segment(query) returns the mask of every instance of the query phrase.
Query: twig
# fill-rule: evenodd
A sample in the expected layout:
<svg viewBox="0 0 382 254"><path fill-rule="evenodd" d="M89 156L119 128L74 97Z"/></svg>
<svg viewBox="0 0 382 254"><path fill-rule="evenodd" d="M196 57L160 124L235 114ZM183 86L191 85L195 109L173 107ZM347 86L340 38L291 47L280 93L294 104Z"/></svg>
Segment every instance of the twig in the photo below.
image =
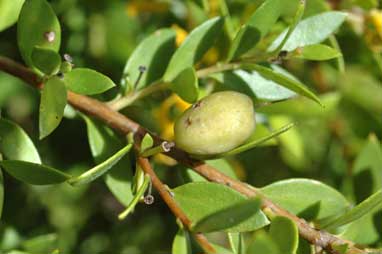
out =
<svg viewBox="0 0 382 254"><path fill-rule="evenodd" d="M168 88L169 84L165 83L161 81L157 81L143 89L139 90L138 91L134 90L126 95L114 101L107 103L109 107L111 107L113 110L118 111L130 105L134 102L155 92Z"/></svg>
<svg viewBox="0 0 382 254"><path fill-rule="evenodd" d="M161 197L175 216L177 217L188 230L191 230L191 226L192 222L184 213L178 205L169 191L157 176L152 168L148 159L140 156L138 156L138 162L144 172L150 176L152 183L154 187L158 192ZM207 239L203 234L199 233L195 233L194 236L197 241L204 250L208 253L217 253L213 246L209 243Z"/></svg>
<svg viewBox="0 0 382 254"><path fill-rule="evenodd" d="M249 197L259 196L263 197L262 209L269 215L278 215L287 217L293 220L299 228L299 234L313 245L318 246L333 254L337 254L333 247L337 245L348 244L349 247L346 254L358 254L367 252L356 247L354 243L340 238L325 231L318 230L312 227L304 220L292 214L275 204L270 200L264 197L259 190L247 184L230 178L214 168L201 161L196 160L192 158L185 152L174 147L167 155L169 155L180 163L190 167L195 171L209 180L217 183L224 184L237 191ZM68 102L74 107L84 113L95 117L101 120L111 127L125 134L133 132L136 137L142 138L148 131L140 125L118 112L114 111L103 103L97 100L81 95L76 94L72 92L68 92ZM22 79L31 85L36 87L40 87L37 76L30 70L8 58L0 57L0 69L6 72ZM157 145L164 141L157 136L153 135L154 140ZM208 69L217 72L213 67ZM142 163L146 163L145 160L144 158Z"/></svg>
<svg viewBox="0 0 382 254"><path fill-rule="evenodd" d="M237 63L224 63L226 64L222 64L216 65L202 69L201 69L196 72L196 74L198 78L202 78L206 77L211 74L225 71L229 70L233 70L237 69L241 67L241 64Z"/></svg>

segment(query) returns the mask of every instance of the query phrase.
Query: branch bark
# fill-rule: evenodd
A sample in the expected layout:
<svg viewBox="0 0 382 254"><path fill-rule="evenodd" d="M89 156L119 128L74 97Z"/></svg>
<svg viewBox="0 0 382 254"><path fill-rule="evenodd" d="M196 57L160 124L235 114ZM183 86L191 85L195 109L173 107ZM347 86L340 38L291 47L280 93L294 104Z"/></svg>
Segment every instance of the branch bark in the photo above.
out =
<svg viewBox="0 0 382 254"><path fill-rule="evenodd" d="M270 200L263 196L259 190L245 183L230 178L214 168L201 161L193 159L185 152L176 147L166 154L176 160L180 163L189 167L210 181L226 185L235 190L249 197L261 196L263 201L262 206L263 211L270 217L279 215L287 217L293 220L298 227L300 236L316 246L320 247L330 253L337 254L335 246L346 244L349 246L346 254L358 254L367 252L361 249L357 248L353 242L342 239L325 231L314 228L304 220L292 214L275 204ZM78 110L84 113L95 117L103 121L104 123L118 131L125 134L132 132L140 139L149 131L124 115L113 110L104 103L89 97L73 93L68 91L68 103ZM20 78L29 84L38 88L42 88L37 76L29 69L17 63L10 59L0 56L0 69L10 74ZM158 145L164 141L151 133ZM147 159L140 158L141 163L147 165ZM170 198L166 194L166 199Z"/></svg>
<svg viewBox="0 0 382 254"><path fill-rule="evenodd" d="M157 176L152 168L148 159L138 156L138 162L144 172L150 176L152 183L154 187L158 192L161 197L175 216L179 219L186 228L186 229L191 230L192 222L184 213L173 198L169 191ZM207 239L203 234L199 233L193 233L194 237L203 249L208 253L217 253L213 246L209 243Z"/></svg>

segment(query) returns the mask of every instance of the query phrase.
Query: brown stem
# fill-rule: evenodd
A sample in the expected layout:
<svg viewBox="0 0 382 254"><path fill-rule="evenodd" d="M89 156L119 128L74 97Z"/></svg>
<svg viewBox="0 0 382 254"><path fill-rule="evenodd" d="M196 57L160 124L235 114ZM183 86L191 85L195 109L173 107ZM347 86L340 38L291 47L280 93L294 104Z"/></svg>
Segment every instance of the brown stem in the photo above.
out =
<svg viewBox="0 0 382 254"><path fill-rule="evenodd" d="M333 247L337 245L347 244L350 246L345 254L358 254L367 252L356 247L354 243L340 238L327 232L316 229L312 227L304 220L292 214L275 204L270 200L266 198L255 188L247 184L230 178L214 168L201 161L191 158L188 154L181 150L174 148L167 154L182 164L188 166L201 175L211 181L226 185L235 190L249 197L258 196L263 196L263 202L262 208L269 216L278 215L288 217L294 221L298 227L300 235L314 245L320 247L330 253L337 254ZM68 102L77 109L85 113L93 116L103 121L111 127L125 134L130 132L134 132L136 136L142 138L144 134L148 132L145 128L123 115L111 109L103 103L91 98L70 92L68 92ZM36 87L40 87L37 76L33 74L30 70L8 58L0 57L0 69L22 79L28 83ZM164 141L153 134L157 146ZM210 71L214 72L216 71L210 68Z"/></svg>
<svg viewBox="0 0 382 254"><path fill-rule="evenodd" d="M191 230L191 226L192 222L184 213L180 208L169 191L166 187L157 176L152 168L148 159L143 157L138 156L138 162L144 172L150 176L152 183L154 187L158 192L161 197L175 216L177 217L188 230ZM207 239L203 234L199 233L195 233L194 236L197 241L204 250L208 253L217 253L213 246L209 243Z"/></svg>

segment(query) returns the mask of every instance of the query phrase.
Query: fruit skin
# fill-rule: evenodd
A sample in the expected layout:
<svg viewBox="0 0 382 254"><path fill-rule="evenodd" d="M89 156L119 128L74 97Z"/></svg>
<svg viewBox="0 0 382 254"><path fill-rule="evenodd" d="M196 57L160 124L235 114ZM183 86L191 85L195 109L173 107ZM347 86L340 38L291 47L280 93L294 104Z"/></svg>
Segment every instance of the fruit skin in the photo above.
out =
<svg viewBox="0 0 382 254"><path fill-rule="evenodd" d="M249 138L255 128L255 115L252 101L247 95L232 91L225 91L212 94L195 103L182 114L177 120L174 126L175 140L176 146L191 154L198 155L212 155L226 152L240 145Z"/></svg>

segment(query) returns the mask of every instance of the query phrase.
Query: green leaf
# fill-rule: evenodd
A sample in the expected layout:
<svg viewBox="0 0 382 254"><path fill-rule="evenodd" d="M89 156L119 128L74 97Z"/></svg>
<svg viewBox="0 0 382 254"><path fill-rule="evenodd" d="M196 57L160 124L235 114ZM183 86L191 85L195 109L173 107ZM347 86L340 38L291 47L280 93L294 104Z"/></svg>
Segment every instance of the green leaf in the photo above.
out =
<svg viewBox="0 0 382 254"><path fill-rule="evenodd" d="M12 250L12 251L5 253L8 254L31 254L23 251L16 250Z"/></svg>
<svg viewBox="0 0 382 254"><path fill-rule="evenodd" d="M71 176L63 172L53 168L47 166L29 162L16 160L6 160L0 162L0 165L11 175L17 179L26 183L34 185L45 185L62 183L71 177Z"/></svg>
<svg viewBox="0 0 382 254"><path fill-rule="evenodd" d="M45 83L41 93L41 98L39 112L39 122L40 140L47 136L51 133L57 128L61 121L63 116L64 111L67 101L67 91L64 83L59 77L53 77Z"/></svg>
<svg viewBox="0 0 382 254"><path fill-rule="evenodd" d="M0 168L0 220L1 218L3 209L4 199L4 189L3 174Z"/></svg>
<svg viewBox="0 0 382 254"><path fill-rule="evenodd" d="M346 226L346 229L340 234L341 238L351 241L352 241L358 244L367 245L372 244L379 240L380 238L380 234L379 229L376 228L375 221L373 214L368 214Z"/></svg>
<svg viewBox="0 0 382 254"><path fill-rule="evenodd" d="M171 82L171 84L170 88L184 100L190 103L194 102L198 99L199 91L198 85L198 81L194 68L190 67L191 68L187 68L180 72L178 76Z"/></svg>
<svg viewBox="0 0 382 254"><path fill-rule="evenodd" d="M230 177L231 178L238 180L238 178L233 168L227 160L223 159L216 159L214 160L209 160L204 162L209 165L210 165L215 168L221 172L225 175ZM186 173L189 179L194 182L201 181L208 181L203 177L201 176L191 169L187 169Z"/></svg>
<svg viewBox="0 0 382 254"><path fill-rule="evenodd" d="M202 232L206 233L211 232L227 230L237 225L250 218L260 210L260 203L261 203L259 199L249 199L236 203L233 205L217 211L202 218L196 221L192 228L193 232Z"/></svg>
<svg viewBox="0 0 382 254"><path fill-rule="evenodd" d="M309 161L306 156L305 145L300 129L296 126L297 127L291 129L283 135L279 136L278 141L280 152L283 160L287 164L294 169L300 171L304 171L309 165ZM278 129L290 123L293 120L289 117L281 115L273 116L268 119L269 124L272 129Z"/></svg>
<svg viewBox="0 0 382 254"><path fill-rule="evenodd" d="M92 95L101 93L106 91L115 86L114 82L106 76L98 72L91 69L83 68L77 68L64 75L64 81L68 89L76 93L87 95Z"/></svg>
<svg viewBox="0 0 382 254"><path fill-rule="evenodd" d="M254 70L258 72L263 78L268 79L272 81L301 95L311 99L321 105L323 105L322 104L319 98L311 91L304 85L297 80L295 80L285 75L263 66L252 64L244 64L243 67L245 69Z"/></svg>
<svg viewBox="0 0 382 254"><path fill-rule="evenodd" d="M364 205L361 201L365 200L374 193L375 193L377 200L379 195L378 193L382 187L382 174L381 170L382 160L382 151L381 146L376 136L373 134L369 136L368 140L358 155L354 163L352 172L353 174L353 186L355 198L357 202L361 202L359 206L363 207ZM380 210L376 209L349 224L341 235L345 239L353 241L360 244L371 244L376 242L380 237L380 232L375 220L379 216ZM355 212L359 212L358 208Z"/></svg>
<svg viewBox="0 0 382 254"><path fill-rule="evenodd" d="M235 60L241 56L246 53L255 46L260 39L260 33L257 29L257 28L250 25L243 25L238 32L235 37L233 41L229 51L227 61Z"/></svg>
<svg viewBox="0 0 382 254"><path fill-rule="evenodd" d="M346 254L349 246L347 245L349 244L342 244L338 245L334 244L333 246L333 250L337 252L339 253L337 254Z"/></svg>
<svg viewBox="0 0 382 254"><path fill-rule="evenodd" d="M279 55L284 46L293 33L301 19L302 18L305 11L306 1L304 0L300 1L297 1L297 9L291 24L286 33L286 34L279 45L276 47L274 54L275 52L278 56Z"/></svg>
<svg viewBox="0 0 382 254"><path fill-rule="evenodd" d="M326 39L339 28L341 24L345 21L347 14L343 12L333 11L329 11L313 16L309 17L298 23L295 29L282 48L282 50L290 51L294 50L299 47L303 47L309 45L320 43ZM268 50L271 51L275 50L281 43L284 39L287 33L288 29L286 29L272 44Z"/></svg>
<svg viewBox="0 0 382 254"><path fill-rule="evenodd" d="M2 31L13 25L17 20L23 4L25 0L0 0L0 31Z"/></svg>
<svg viewBox="0 0 382 254"><path fill-rule="evenodd" d="M61 58L59 54L55 51L50 49L44 48L37 46L35 46L32 51L31 56L32 65L42 72L46 74L47 75L51 75L55 74L60 70L61 62Z"/></svg>
<svg viewBox="0 0 382 254"><path fill-rule="evenodd" d="M175 49L175 32L171 29L161 29L156 31L141 42L131 55L126 64L123 74L123 82L127 82L127 84L133 84L137 81L140 74L139 67L142 66L146 68L146 70L141 77L137 89L142 88L163 76L171 56ZM126 90L130 87L126 85Z"/></svg>
<svg viewBox="0 0 382 254"><path fill-rule="evenodd" d="M28 135L24 131L23 129L16 124L1 117L0 122L0 151L7 159L14 160L19 160L32 162L40 164L41 160L37 150Z"/></svg>
<svg viewBox="0 0 382 254"><path fill-rule="evenodd" d="M372 177L375 182L372 184L372 188L371 193L367 193L369 194L374 193L378 191L382 188L382 172L380 168L382 164L382 151L381 146L375 134L371 134L368 139L367 143L364 146L361 151L358 155L354 163L353 174L356 178L358 174L362 174L365 171L371 170ZM361 198L357 200L363 200Z"/></svg>
<svg viewBox="0 0 382 254"><path fill-rule="evenodd" d="M218 0L217 3L218 4L221 15L222 16L224 17L225 21L224 28L225 26L225 31L230 40L231 39L234 37L234 36L236 24L234 23L232 18L230 14L229 8L227 4L226 0Z"/></svg>
<svg viewBox="0 0 382 254"><path fill-rule="evenodd" d="M344 214L337 218L333 221L329 222L325 225L322 225L323 228L332 229L345 225L362 217L368 214L377 211L375 210L382 207L382 190L379 190L379 191L375 193L363 201L355 207L348 211Z"/></svg>
<svg viewBox="0 0 382 254"><path fill-rule="evenodd" d="M299 240L298 229L295 223L287 217L278 216L272 219L270 228L269 232L270 236L278 246L281 253L286 254L295 254L297 250Z"/></svg>
<svg viewBox="0 0 382 254"><path fill-rule="evenodd" d="M124 219L133 211L135 207L142 198L143 198L144 194L149 186L149 184L151 180L150 176L146 174L147 175L144 175L142 184L140 185L133 198L130 202L126 207L126 208L123 212L118 215L118 219L122 220L123 219Z"/></svg>
<svg viewBox="0 0 382 254"><path fill-rule="evenodd" d="M333 115L336 111L341 98L341 94L337 92L332 92L319 96L320 100L324 106L324 107L319 106L319 105L311 100L304 97L295 98L293 99L279 102L268 105L265 107L260 107L255 111L269 115L287 115L291 117L296 117L300 119L314 118L323 117L327 117Z"/></svg>
<svg viewBox="0 0 382 254"><path fill-rule="evenodd" d="M34 237L23 242L22 245L23 249L30 253L51 253L56 249L58 248L58 235L53 233L54 234L49 234L41 235Z"/></svg>
<svg viewBox="0 0 382 254"><path fill-rule="evenodd" d="M248 72L242 70L238 70L233 73L236 75L248 85L248 86L253 92L257 99L265 100L270 101L276 101L288 99L292 97L296 96L296 93L284 87L269 79L265 78L260 74L256 71ZM281 68L279 67L272 66L272 69L276 72L287 75L287 74L280 71Z"/></svg>
<svg viewBox="0 0 382 254"><path fill-rule="evenodd" d="M74 177L68 180L68 181L71 185L76 186L89 183L90 182L101 176L111 169L121 158L129 152L133 144L129 144L127 145L112 156L103 162L82 174L80 176Z"/></svg>
<svg viewBox="0 0 382 254"><path fill-rule="evenodd" d="M300 58L308 60L322 61L340 57L343 55L335 49L323 44L316 44L314 45L309 45L302 48L299 48L294 51L291 55L296 58Z"/></svg>
<svg viewBox="0 0 382 254"><path fill-rule="evenodd" d="M241 153L245 151L249 150L274 138L282 134L290 129L294 126L294 123L290 123L272 132L268 135L259 139L254 140L250 139L244 144L230 151L223 154L220 155L222 156L229 156Z"/></svg>
<svg viewBox="0 0 382 254"><path fill-rule="evenodd" d="M150 134L148 133L146 133L142 140L141 145L141 152L142 152L148 149L152 148L153 144L154 146L154 141Z"/></svg>
<svg viewBox="0 0 382 254"><path fill-rule="evenodd" d="M278 205L294 214L299 215L308 220L317 220L343 213L349 209L350 205L343 195L336 190L318 181L307 179L289 179L276 182L262 188L262 193L268 198Z"/></svg>
<svg viewBox="0 0 382 254"><path fill-rule="evenodd" d="M353 171L353 175L355 184L356 197L357 201L361 201L373 193L378 192L382 187L382 173L381 169L382 165L382 149L377 137L373 133L369 137L367 142L364 146L361 151L358 155L354 163ZM365 184L369 186L369 188L365 188Z"/></svg>
<svg viewBox="0 0 382 254"><path fill-rule="evenodd" d="M59 22L54 12L49 3L45 0L29 0L24 3L20 13L17 30L18 41L18 45L22 56L27 65L32 66L31 54L35 46L39 46L44 48L53 50L57 52L60 48L61 36L61 30Z"/></svg>
<svg viewBox="0 0 382 254"><path fill-rule="evenodd" d="M368 112L380 120L377 116L382 114L382 103L380 103L380 98L382 98L382 90L381 81L371 74L368 68L348 67L346 72L338 78L340 87L340 91L343 98L350 101L355 104L366 112ZM371 131L370 126L366 131Z"/></svg>
<svg viewBox="0 0 382 254"><path fill-rule="evenodd" d="M177 233L174 239L172 246L172 254L192 254L191 243L189 233L183 229L180 228Z"/></svg>
<svg viewBox="0 0 382 254"><path fill-rule="evenodd" d="M297 254L312 254L312 246L308 241L303 238L300 237L299 240L299 245L297 250Z"/></svg>
<svg viewBox="0 0 382 254"><path fill-rule="evenodd" d="M232 90L247 94L247 95L255 97L257 99L268 101L278 101L288 99L296 96L296 93L282 86L271 80L267 79L262 76L256 71L251 71L237 70L232 72L225 72L213 74L211 77L218 81L219 85L215 89L219 91L226 90ZM273 70L282 74L289 75L286 71L275 65L270 66Z"/></svg>
<svg viewBox="0 0 382 254"><path fill-rule="evenodd" d="M209 155L193 155L194 158L201 159L201 160L212 159L220 158L235 155L241 153L254 148L261 145L265 145L268 141L268 143L273 141L271 140L279 136L294 127L296 125L293 123L288 123L269 133L268 133L264 136L259 137L256 132L256 129L254 132L245 143L227 152L217 154Z"/></svg>
<svg viewBox="0 0 382 254"><path fill-rule="evenodd" d="M270 31L270 30L276 22L280 16L282 12L284 6L283 1L279 0L267 0L263 2L263 4L258 7L247 23L248 24L254 27L260 32L262 38L263 37Z"/></svg>
<svg viewBox="0 0 382 254"><path fill-rule="evenodd" d="M228 233L228 237L231 249L233 250L234 254L245 254L246 252L245 244L244 240L243 235L242 233Z"/></svg>
<svg viewBox="0 0 382 254"><path fill-rule="evenodd" d="M220 246L221 245L213 244L213 243L211 244L214 249L215 249L216 253L223 254L235 254L233 253L229 250L224 247Z"/></svg>
<svg viewBox="0 0 382 254"><path fill-rule="evenodd" d="M169 82L173 81L183 70L193 66L196 62L200 60L202 57L213 44L216 39L221 32L224 24L224 19L219 17L215 17L205 22L196 28L191 32L183 43L175 52L171 59L164 76L164 81Z"/></svg>
<svg viewBox="0 0 382 254"><path fill-rule="evenodd" d="M178 187L173 190L175 200L191 221L198 221L207 216L234 205L247 199L246 197L226 186L214 183L204 182L196 182L190 183ZM242 232L255 230L265 226L270 222L260 210L248 219L237 225L224 231L233 232Z"/></svg>
<svg viewBox="0 0 382 254"><path fill-rule="evenodd" d="M279 251L278 247L271 237L267 234L264 232L259 231L255 236L255 240L249 245L247 252L247 254L258 254L262 253L273 254L284 254Z"/></svg>
<svg viewBox="0 0 382 254"><path fill-rule="evenodd" d="M87 117L82 115L84 117L87 127L88 138L90 149L96 163L98 164L110 157L124 146L119 137L110 129L104 125ZM105 182L108 187L113 194L122 204L126 206L129 204L133 197L131 186L132 174L131 164L128 156L124 156L106 175Z"/></svg>

